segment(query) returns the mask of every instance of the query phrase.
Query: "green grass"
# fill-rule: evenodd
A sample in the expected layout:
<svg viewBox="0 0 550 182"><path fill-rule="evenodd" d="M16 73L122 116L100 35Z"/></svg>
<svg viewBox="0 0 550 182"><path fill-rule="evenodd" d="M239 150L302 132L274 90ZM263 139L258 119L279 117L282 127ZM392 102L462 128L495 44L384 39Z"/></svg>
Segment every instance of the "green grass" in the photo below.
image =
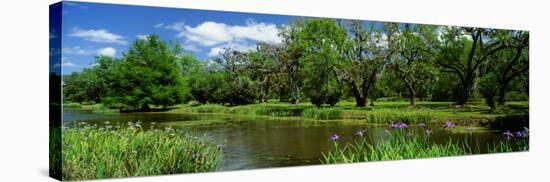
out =
<svg viewBox="0 0 550 182"><path fill-rule="evenodd" d="M327 153L323 153L323 158L320 162L327 164L348 163L374 161L396 160L426 158L454 156L469 155L479 153L479 145L477 148L470 146L465 142L468 138L463 141L457 141L449 140L444 144L434 144L429 141L429 136L423 135L417 135L408 137L402 132L397 131L390 134L389 138L376 141L373 144L367 139L371 136L368 135L343 146L338 146L338 142L334 142L334 148ZM526 138L514 139L487 146L487 153L496 153L518 151L524 151L528 150L528 137Z"/></svg>
<svg viewBox="0 0 550 182"><path fill-rule="evenodd" d="M293 104L280 102L272 100L270 102L237 106L226 106L218 104L206 104L202 105L188 104L177 105L174 109L165 112L170 113L201 113L228 114L242 116L254 116L252 117L264 116L271 117L275 119L301 119L309 121L314 120L322 121L323 120L362 120L366 123L385 124L393 122L404 122L410 124L451 121L482 126L486 123L495 121L499 117L509 115L528 114L529 103L526 101L521 101L507 102L506 106L501 107L497 112L491 113L484 102L470 102L464 107L455 106L452 102L437 102L419 101L415 108L410 107L408 101L375 102L375 106L361 107L356 107L355 102L349 101L341 101L333 107L325 107L318 109L310 103L303 103Z"/></svg>
<svg viewBox="0 0 550 182"><path fill-rule="evenodd" d="M73 102L66 102L68 103L64 103L62 104L63 108L82 108L82 104Z"/></svg>
<svg viewBox="0 0 550 182"><path fill-rule="evenodd" d="M342 110L338 108L308 108L303 111L303 116L307 118L312 118L321 120L325 120L340 119L342 116Z"/></svg>
<svg viewBox="0 0 550 182"><path fill-rule="evenodd" d="M96 128L87 126L76 128L63 128L62 155L62 159L63 180L77 180L138 176L215 171L221 163L223 155L222 150L203 138L199 138L181 132L176 130L154 131L143 131L140 129L127 128L114 130L106 128Z"/></svg>
<svg viewBox="0 0 550 182"><path fill-rule="evenodd" d="M426 123L430 123L433 121L438 121L439 117L436 118L435 114L433 112L424 110L412 110L384 109L377 110L373 110L367 113L366 118L367 122L372 123L391 123L402 122L410 124Z"/></svg>

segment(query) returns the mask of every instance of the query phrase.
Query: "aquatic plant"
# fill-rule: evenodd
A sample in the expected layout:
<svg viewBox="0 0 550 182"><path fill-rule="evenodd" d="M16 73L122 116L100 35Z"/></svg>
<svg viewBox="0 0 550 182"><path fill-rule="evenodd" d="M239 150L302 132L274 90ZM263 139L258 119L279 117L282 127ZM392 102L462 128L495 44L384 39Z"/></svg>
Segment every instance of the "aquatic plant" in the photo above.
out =
<svg viewBox="0 0 550 182"><path fill-rule="evenodd" d="M93 126L85 125L85 127L69 128L63 130L62 153L62 160L63 180L79 180L118 177L139 176L214 171L221 163L223 155L222 149L202 137L196 137L189 134L171 129L151 131L143 131L139 126L141 122L131 122L127 123L132 127L113 130L108 127L96 129Z"/></svg>
<svg viewBox="0 0 550 182"><path fill-rule="evenodd" d="M463 141L458 141L448 140L446 143L440 144L433 143L429 138L430 131L427 127L424 131L424 136L414 134L410 130L406 133L400 130L389 131L389 138L382 138L376 141L372 141L370 136L359 138L348 144L339 146L335 144L333 149L323 155L321 162L326 164L359 162L408 159L429 158L475 154L466 139ZM487 145L489 153L520 151L528 150L528 138L518 138L515 140L511 140L495 143L491 146ZM478 153L480 153L478 148Z"/></svg>
<svg viewBox="0 0 550 182"><path fill-rule="evenodd" d="M304 110L302 115L305 117L310 118L318 119L323 120L337 119L341 119L342 111L341 109L335 108L309 108Z"/></svg>
<svg viewBox="0 0 550 182"><path fill-rule="evenodd" d="M394 121L399 121L405 123L411 124L424 123L429 123L437 120L437 118L430 111L422 110L408 110L386 109L381 109L377 110L368 111L366 118L367 122L372 123L390 123Z"/></svg>
<svg viewBox="0 0 550 182"><path fill-rule="evenodd" d="M337 134L333 134L330 138L329 136L329 140L334 141L334 142L338 141L339 137L340 138Z"/></svg>
<svg viewBox="0 0 550 182"><path fill-rule="evenodd" d="M455 124L448 120L447 120L443 126L444 129L453 129L457 126Z"/></svg>

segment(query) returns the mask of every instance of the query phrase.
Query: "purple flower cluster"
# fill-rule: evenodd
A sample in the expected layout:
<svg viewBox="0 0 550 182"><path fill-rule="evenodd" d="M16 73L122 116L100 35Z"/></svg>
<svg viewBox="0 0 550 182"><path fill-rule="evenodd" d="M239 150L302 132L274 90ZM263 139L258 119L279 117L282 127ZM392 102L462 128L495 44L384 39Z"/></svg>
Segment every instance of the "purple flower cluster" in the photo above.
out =
<svg viewBox="0 0 550 182"><path fill-rule="evenodd" d="M524 127L522 131L518 131L514 133L513 133L508 130L504 132L502 133L504 134L502 134L505 139L509 140L513 138L518 138L527 137L529 134L529 129L526 127Z"/></svg>
<svg viewBox="0 0 550 182"><path fill-rule="evenodd" d="M408 127L408 125L402 122L401 122L397 123L398 124L392 123L390 124L390 128L394 128L403 129Z"/></svg>
<svg viewBox="0 0 550 182"><path fill-rule="evenodd" d="M448 120L447 120L445 124L443 126L444 129L452 129L456 127L456 125L455 124Z"/></svg>
<svg viewBox="0 0 550 182"><path fill-rule="evenodd" d="M328 139L335 142L338 141L339 137L340 138L337 134L334 134Z"/></svg>
<svg viewBox="0 0 550 182"><path fill-rule="evenodd" d="M426 128L426 124L422 123L419 123L418 126L420 128Z"/></svg>
<svg viewBox="0 0 550 182"><path fill-rule="evenodd" d="M514 136L514 134L512 133L508 130L502 134L504 138L506 138L508 140L513 138Z"/></svg>

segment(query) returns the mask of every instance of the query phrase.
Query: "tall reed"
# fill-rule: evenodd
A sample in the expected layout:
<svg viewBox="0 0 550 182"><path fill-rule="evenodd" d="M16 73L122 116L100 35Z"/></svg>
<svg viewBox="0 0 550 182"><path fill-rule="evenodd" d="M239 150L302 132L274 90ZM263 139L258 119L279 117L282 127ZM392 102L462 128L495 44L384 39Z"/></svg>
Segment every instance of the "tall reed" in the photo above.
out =
<svg viewBox="0 0 550 182"><path fill-rule="evenodd" d="M217 147L210 142L202 138L198 138L188 134L170 129L143 131L136 125L129 128L113 129L109 126L106 128L96 128L88 126L80 128L64 128L62 136L62 159L63 180L77 180L135 176L186 173L209 171L214 171L221 163L223 154L222 149Z"/></svg>

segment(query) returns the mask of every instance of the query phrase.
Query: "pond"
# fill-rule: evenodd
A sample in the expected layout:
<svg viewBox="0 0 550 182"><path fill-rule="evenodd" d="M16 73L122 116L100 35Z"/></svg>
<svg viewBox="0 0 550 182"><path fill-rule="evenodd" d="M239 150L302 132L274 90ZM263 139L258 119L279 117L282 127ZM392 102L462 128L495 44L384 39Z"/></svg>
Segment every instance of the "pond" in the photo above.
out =
<svg viewBox="0 0 550 182"><path fill-rule="evenodd" d="M258 168L292 166L320 164L323 152L327 152L333 147L333 143L328 139L331 135L336 134L340 135L340 142L349 142L355 139L354 133L365 128L370 135L373 142L388 136L386 126L379 126L358 122L331 122L313 123L309 121L302 121L298 118L280 120L262 117L257 118L251 117L240 117L229 115L201 114L142 113L126 113L100 114L85 110L71 109L63 109L63 125L70 126L79 122L87 122L93 124L102 125L105 121L109 121L111 125L118 124L126 126L127 122L141 121L144 129L171 127L190 131L200 136L206 136L217 144L224 144L224 163L218 170L254 169ZM454 141L463 140L468 136L475 139L468 142L474 149L473 153L486 153L486 146L494 143L503 140L501 133L488 131L468 133L442 129L441 125L426 126L431 129L430 140L435 143L446 143L450 138ZM412 134L423 134L424 130L411 125L406 131ZM196 125L196 123L210 123L205 125Z"/></svg>

